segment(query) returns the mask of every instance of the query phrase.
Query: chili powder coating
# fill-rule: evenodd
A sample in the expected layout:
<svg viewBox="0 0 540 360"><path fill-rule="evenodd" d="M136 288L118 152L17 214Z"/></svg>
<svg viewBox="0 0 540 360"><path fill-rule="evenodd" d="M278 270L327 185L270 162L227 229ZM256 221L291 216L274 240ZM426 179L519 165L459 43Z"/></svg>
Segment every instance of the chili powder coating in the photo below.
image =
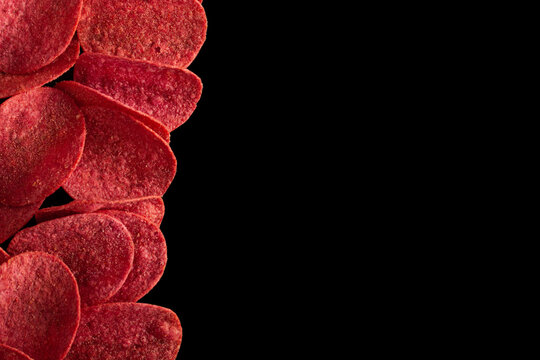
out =
<svg viewBox="0 0 540 360"><path fill-rule="evenodd" d="M19 349L35 360L60 360L64 358L72 343L79 325L80 317L80 305L79 294L75 278L67 266L59 259L53 255L37 252L28 252L11 258L0 266L0 343Z"/></svg>
<svg viewBox="0 0 540 360"><path fill-rule="evenodd" d="M0 105L0 170L0 204L14 206L24 206L42 201L60 187L73 171L82 155L85 139L85 125L82 113L71 97L61 91L50 88L38 88L22 94L12 97Z"/></svg>
<svg viewBox="0 0 540 360"><path fill-rule="evenodd" d="M38 210L42 203L41 201L37 203L19 207L13 207L0 204L0 243L2 243L14 234L30 221L32 217Z"/></svg>
<svg viewBox="0 0 540 360"><path fill-rule="evenodd" d="M203 86L201 81L195 74L188 70L155 65L151 63L98 54L85 53L78 60L74 69L74 80L113 98L122 104L146 114L161 123L171 132L187 121L194 111L201 96Z"/></svg>
<svg viewBox="0 0 540 360"><path fill-rule="evenodd" d="M7 250L8 254L15 255L30 251L40 251L56 255L68 266L77 280L81 298L81 305L86 306L104 303L122 287L133 265L134 247L130 234L123 224L114 218L103 214L83 214L74 215L45 222L23 230L16 234L10 243Z"/></svg>
<svg viewBox="0 0 540 360"><path fill-rule="evenodd" d="M72 198L80 200L112 200L131 199L149 196L162 196L170 185L175 175L177 167L176 159L169 145L155 133L145 126L124 113L111 109L99 107L86 107L82 108L85 117L87 129L86 143L82 158L74 172L63 186L66 191Z"/></svg>
<svg viewBox="0 0 540 360"><path fill-rule="evenodd" d="M115 303L100 305L84 309L82 313L80 327L72 347L65 360L94 360L98 359L117 360L174 360L178 354L182 337L182 330L180 322L175 313L168 309L152 305L137 303Z"/></svg>
<svg viewBox="0 0 540 360"><path fill-rule="evenodd" d="M132 109L112 98L93 89L73 81L64 81L56 84L55 88L61 90L71 96L79 107L98 106L113 109L127 114L151 129L167 142L170 142L170 134L163 124L143 113L134 109Z"/></svg>
<svg viewBox="0 0 540 360"><path fill-rule="evenodd" d="M153 63L181 68L186 68L195 58L206 39L207 21L205 11L198 0L128 0L120 1L98 0L85 0L78 29L79 38L84 51L148 61Z"/></svg>
<svg viewBox="0 0 540 360"><path fill-rule="evenodd" d="M13 75L0 72L0 98L4 98L24 92L41 86L59 77L71 68L75 63L79 56L80 50L80 45L78 39L74 37L67 49L57 58L50 64L32 73L17 75Z"/></svg>
<svg viewBox="0 0 540 360"><path fill-rule="evenodd" d="M51 63L66 50L74 35L79 21L83 0L0 0L0 50L0 72L11 74L23 74L33 72Z"/></svg>
<svg viewBox="0 0 540 360"><path fill-rule="evenodd" d="M167 261L167 248L165 239L159 228L142 217L126 212L110 210L105 210L100 212L116 218L123 223L131 234L135 249L134 256L133 267L123 286L108 302L135 302L141 299L145 295L157 284L164 272Z"/></svg>
<svg viewBox="0 0 540 360"><path fill-rule="evenodd" d="M32 359L22 352L6 345L0 344L0 360L32 360ZM0 262L1 264L1 259Z"/></svg>

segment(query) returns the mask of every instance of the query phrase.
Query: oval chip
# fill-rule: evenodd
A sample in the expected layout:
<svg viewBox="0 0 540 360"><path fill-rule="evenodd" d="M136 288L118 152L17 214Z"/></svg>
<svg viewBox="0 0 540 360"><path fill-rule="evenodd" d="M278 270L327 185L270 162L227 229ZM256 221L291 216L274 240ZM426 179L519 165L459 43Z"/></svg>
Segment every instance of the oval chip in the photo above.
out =
<svg viewBox="0 0 540 360"><path fill-rule="evenodd" d="M79 37L84 51L149 61L158 64L181 68L185 68L193 61L206 39L207 21L204 9L198 0L128 0L120 1L98 0L85 0L78 30Z"/></svg>
<svg viewBox="0 0 540 360"><path fill-rule="evenodd" d="M81 14L82 0L0 0L0 50L0 72L12 74L21 74L33 72L51 63L65 51L73 37Z"/></svg>
<svg viewBox="0 0 540 360"><path fill-rule="evenodd" d="M87 130L86 143L82 158L76 169L63 186L67 193L73 198L79 200L115 200L132 199L150 196L162 196L170 185L175 175L177 166L176 159L169 145L155 133L145 126L126 114L112 109L99 107L83 107Z"/></svg>
<svg viewBox="0 0 540 360"><path fill-rule="evenodd" d="M20 75L13 75L0 72L0 98L4 98L24 92L41 86L59 77L71 68L75 63L79 56L80 50L80 43L75 35L71 43L61 56L56 59L50 64L34 72Z"/></svg>
<svg viewBox="0 0 540 360"><path fill-rule="evenodd" d="M175 313L168 309L152 305L137 303L111 303L83 309L79 330L71 349L65 360L94 360L98 359L117 360L174 360L178 354L182 337L182 330L180 322Z"/></svg>
<svg viewBox="0 0 540 360"><path fill-rule="evenodd" d="M108 301L111 302L135 302L139 300L151 290L158 282L164 272L167 260L167 248L165 239L160 229L142 217L134 214L121 211L105 210L100 212L114 217L123 223L131 234L135 246L133 267L121 289Z"/></svg>
<svg viewBox="0 0 540 360"><path fill-rule="evenodd" d="M0 266L0 343L19 349L35 360L60 360L64 358L72 343L78 327L80 318L80 300L76 280L67 266L55 256L39 252L29 252L11 258Z"/></svg>
<svg viewBox="0 0 540 360"><path fill-rule="evenodd" d="M0 105L0 170L0 204L15 206L24 206L42 201L60 187L72 172L81 157L85 139L85 127L83 115L71 97L59 90L50 88L38 88L22 94L12 97Z"/></svg>
<svg viewBox="0 0 540 360"><path fill-rule="evenodd" d="M195 74L188 70L155 65L155 64L99 54L85 53L80 57L75 66L74 73L74 80L113 98L122 104L146 114L160 122L171 132L187 121L195 109L202 93L202 82Z"/></svg>
<svg viewBox="0 0 540 360"><path fill-rule="evenodd" d="M134 247L130 234L126 228L120 221L104 214L81 214L61 218L45 222L18 232L10 242L7 251L10 255L14 255L30 251L41 251L54 254L64 261L71 270L78 282L82 305L87 306L99 304L105 302L122 287L133 265Z"/></svg>

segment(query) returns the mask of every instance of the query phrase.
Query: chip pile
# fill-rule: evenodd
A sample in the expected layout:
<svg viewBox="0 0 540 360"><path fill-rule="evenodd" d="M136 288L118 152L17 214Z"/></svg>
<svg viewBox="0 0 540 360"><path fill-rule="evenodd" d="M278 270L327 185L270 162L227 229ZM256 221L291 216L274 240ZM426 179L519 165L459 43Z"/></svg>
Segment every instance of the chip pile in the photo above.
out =
<svg viewBox="0 0 540 360"><path fill-rule="evenodd" d="M109 359L172 360L177 357L182 339L182 328L177 315L169 309L138 302L154 288L164 273L167 261L167 244L160 227L165 211L163 196L176 176L177 160L170 146L170 133L186 122L195 110L202 93L202 80L186 68L194 61L206 38L207 20L201 0L0 0L0 245L0 360L62 360ZM62 205L41 209L44 200L61 188L74 200ZM73 68L73 80L47 85ZM34 216L38 225L26 226Z"/></svg>

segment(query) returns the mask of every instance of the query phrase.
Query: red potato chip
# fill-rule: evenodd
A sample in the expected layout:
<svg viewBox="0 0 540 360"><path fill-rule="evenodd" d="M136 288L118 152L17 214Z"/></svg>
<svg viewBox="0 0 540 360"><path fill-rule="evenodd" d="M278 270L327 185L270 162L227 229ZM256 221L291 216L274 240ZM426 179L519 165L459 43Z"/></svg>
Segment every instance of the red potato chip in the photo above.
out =
<svg viewBox="0 0 540 360"><path fill-rule="evenodd" d="M11 207L0 204L0 243L2 243L14 234L30 221L32 217L38 210L42 203L41 201L37 203L19 207Z"/></svg>
<svg viewBox="0 0 540 360"><path fill-rule="evenodd" d="M146 198L112 201L95 201L75 200L65 205L47 208L38 210L35 216L37 222L39 223L57 218L75 214L94 212L100 210L118 210L138 214L159 227L164 216L165 206L162 198L155 196Z"/></svg>
<svg viewBox="0 0 540 360"><path fill-rule="evenodd" d="M98 54L85 53L80 57L75 66L74 73L74 80L113 98L122 104L146 114L163 124L169 132L174 130L184 123L194 111L202 93L202 81L189 70L160 66L145 62Z"/></svg>
<svg viewBox="0 0 540 360"><path fill-rule="evenodd" d="M207 21L205 11L198 0L130 0L120 1L98 0L85 0L79 25L78 32L82 47L85 51L148 61L153 63L181 68L185 68L193 61L206 39Z"/></svg>
<svg viewBox="0 0 540 360"><path fill-rule="evenodd" d="M1 247L0 249L0 264L1 264L7 261L10 257Z"/></svg>
<svg viewBox="0 0 540 360"><path fill-rule="evenodd" d="M170 185L175 175L177 166L176 159L169 145L155 133L145 126L124 113L111 109L99 107L83 107L87 130L86 144L82 158L75 170L63 186L66 191L73 199L82 200L113 200L132 199L150 196L162 196Z"/></svg>
<svg viewBox="0 0 540 360"><path fill-rule="evenodd" d="M68 47L61 56L56 59L50 64L32 73L19 75L13 75L0 72L0 98L4 98L24 92L41 86L59 77L71 68L75 63L79 56L80 50L80 45L76 36L75 36Z"/></svg>
<svg viewBox="0 0 540 360"><path fill-rule="evenodd" d="M167 248L165 239L159 228L142 217L128 212L109 210L100 211L100 212L114 217L123 223L131 234L135 247L133 267L123 286L108 302L135 302L139 300L151 290L158 282L164 272L167 260Z"/></svg>
<svg viewBox="0 0 540 360"><path fill-rule="evenodd" d="M33 72L51 63L65 51L74 36L81 12L82 0L0 0L0 50L0 72L12 74L23 74Z"/></svg>
<svg viewBox="0 0 540 360"><path fill-rule="evenodd" d="M0 344L0 360L32 360L31 358L22 352L14 348L10 347L6 345Z"/></svg>
<svg viewBox="0 0 540 360"><path fill-rule="evenodd" d="M147 115L126 106L120 103L112 98L93 89L73 81L64 81L57 84L55 87L70 95L75 101L79 107L96 106L111 108L125 113L129 115L154 131L166 141L170 142L170 134L164 125L158 122Z"/></svg>
<svg viewBox="0 0 540 360"><path fill-rule="evenodd" d="M67 266L55 256L39 252L31 252L12 257L0 266L0 343L19 349L35 360L62 360L70 348L79 325L80 315L80 300L76 280Z"/></svg>
<svg viewBox="0 0 540 360"><path fill-rule="evenodd" d="M39 88L10 98L0 105L0 204L15 206L22 206L40 202L59 188L73 171L82 155L85 139L85 125L82 113L73 100L63 92L52 88Z"/></svg>
<svg viewBox="0 0 540 360"><path fill-rule="evenodd" d="M29 251L41 251L53 254L63 260L73 273L78 283L82 305L87 306L99 304L105 302L121 288L133 266L134 246L129 233L125 226L119 221L104 214L81 214L61 218L42 223L22 230L16 234L9 244L7 251L11 256Z"/></svg>
<svg viewBox="0 0 540 360"><path fill-rule="evenodd" d="M76 200L64 205L46 208L38 210L35 215L36 220L37 224L55 219L78 214L92 213L97 211L101 209L103 203L92 201Z"/></svg>
<svg viewBox="0 0 540 360"><path fill-rule="evenodd" d="M176 314L168 309L152 305L137 303L111 303L83 309L80 326L75 340L65 360L95 360L99 359L116 360L174 360L178 354L182 338L182 330L180 322Z"/></svg>

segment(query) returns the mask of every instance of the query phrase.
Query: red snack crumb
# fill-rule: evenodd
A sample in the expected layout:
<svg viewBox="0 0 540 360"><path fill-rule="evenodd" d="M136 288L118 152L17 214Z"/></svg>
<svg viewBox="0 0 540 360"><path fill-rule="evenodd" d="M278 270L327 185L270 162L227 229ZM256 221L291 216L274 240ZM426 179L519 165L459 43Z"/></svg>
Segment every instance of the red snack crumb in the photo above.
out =
<svg viewBox="0 0 540 360"><path fill-rule="evenodd" d="M14 348L10 347L6 345L0 344L0 360L32 360L32 359L22 352Z"/></svg>
<svg viewBox="0 0 540 360"><path fill-rule="evenodd" d="M170 134L163 124L143 113L134 109L132 109L120 103L114 99L93 89L73 81L64 81L57 84L55 87L70 95L75 101L79 107L97 106L109 108L123 112L129 115L154 131L168 143L170 140Z"/></svg>
<svg viewBox="0 0 540 360"><path fill-rule="evenodd" d="M0 250L0 265L8 260L10 257L1 247Z"/></svg>
<svg viewBox="0 0 540 360"><path fill-rule="evenodd" d="M85 107L81 109L85 117L87 129L87 135L85 147L82 159L73 173L63 186L67 193L74 199L93 200L112 200L131 199L152 196L163 196L175 176L177 166L176 159L169 145L155 133L137 121L122 112L102 107Z"/></svg>
<svg viewBox="0 0 540 360"><path fill-rule="evenodd" d="M18 232L11 241L7 250L9 254L14 255L30 251L41 251L53 254L63 260L73 273L78 283L82 305L87 306L94 305L105 302L121 288L131 270L133 262L134 246L128 231L122 223L112 217L102 214L83 214L70 216L45 222Z"/></svg>
<svg viewBox="0 0 540 360"><path fill-rule="evenodd" d="M35 360L60 360L64 358L72 343L79 324L80 316L80 305L79 294L75 278L66 265L55 256L38 252L31 252L12 257L0 266L0 343L19 349Z"/></svg>
<svg viewBox="0 0 540 360"><path fill-rule="evenodd" d="M20 207L13 207L0 204L0 243L2 243L14 234L26 224L27 224L38 210L42 203L42 201L40 202Z"/></svg>
<svg viewBox="0 0 540 360"><path fill-rule="evenodd" d="M80 57L75 66L74 75L74 80L113 98L122 104L146 114L163 124L169 132L174 130L184 123L194 111L202 93L202 81L189 70L166 67L144 62L98 54L86 53Z"/></svg>
<svg viewBox="0 0 540 360"><path fill-rule="evenodd" d="M42 200L60 187L76 166L81 156L85 139L85 126L82 113L71 98L61 91L50 88L38 88L22 94L12 97L0 105L0 170L0 204L15 206L22 206L36 203Z"/></svg>
<svg viewBox="0 0 540 360"><path fill-rule="evenodd" d="M34 72L20 75L13 75L0 72L0 98L4 98L24 92L41 86L57 78L70 69L75 63L79 56L80 50L80 45L77 37L74 37L70 44L63 54L61 55L48 65Z"/></svg>
<svg viewBox="0 0 540 360"><path fill-rule="evenodd" d="M182 330L180 322L175 313L168 309L152 305L136 303L113 303L83 309L80 326L75 340L65 360L94 360L98 359L117 360L174 360L178 354L182 337Z"/></svg>
<svg viewBox="0 0 540 360"><path fill-rule="evenodd" d="M144 198L113 201L95 201L75 200L65 205L41 209L35 214L36 221L39 223L57 218L75 214L95 212L99 210L118 210L138 214L159 227L164 216L165 207L162 197L153 196Z"/></svg>
<svg viewBox="0 0 540 360"><path fill-rule="evenodd" d="M207 21L205 11L198 0L132 0L120 1L98 0L85 0L78 29L82 47L85 51L148 61L153 63L181 68L186 68L196 57L206 38Z"/></svg>
<svg viewBox="0 0 540 360"><path fill-rule="evenodd" d="M0 72L12 74L21 74L33 72L51 63L65 51L74 35L81 12L82 0L0 0L0 50Z"/></svg>
<svg viewBox="0 0 540 360"><path fill-rule="evenodd" d="M151 290L157 283L163 274L167 260L167 250L165 238L160 230L156 226L140 216L122 211L105 210L100 212L114 217L123 223L131 234L135 248L133 267L123 286L108 302L135 302L139 300Z"/></svg>

